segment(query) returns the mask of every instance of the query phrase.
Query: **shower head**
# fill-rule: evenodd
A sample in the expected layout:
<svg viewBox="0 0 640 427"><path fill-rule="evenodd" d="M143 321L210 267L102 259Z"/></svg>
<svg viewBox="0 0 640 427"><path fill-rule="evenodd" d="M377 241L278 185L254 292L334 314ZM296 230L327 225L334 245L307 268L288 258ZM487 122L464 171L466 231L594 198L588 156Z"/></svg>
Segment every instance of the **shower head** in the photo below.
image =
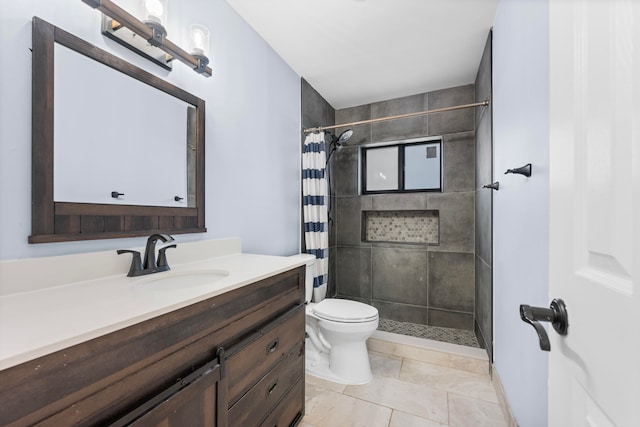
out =
<svg viewBox="0 0 640 427"><path fill-rule="evenodd" d="M327 159L327 165L333 154L343 143L347 141L352 137L353 133L354 132L350 129L343 131L337 138L334 134L330 133L327 135L330 137L329 148L329 153Z"/></svg>
<svg viewBox="0 0 640 427"><path fill-rule="evenodd" d="M333 134L329 134L327 135L331 138L330 143L330 144L334 144L336 146L340 146L351 138L353 134L353 130L349 129L344 131L337 137Z"/></svg>
<svg viewBox="0 0 640 427"><path fill-rule="evenodd" d="M349 129L344 131L339 135L339 136L336 143L339 145L345 142L351 138L353 134L353 130Z"/></svg>

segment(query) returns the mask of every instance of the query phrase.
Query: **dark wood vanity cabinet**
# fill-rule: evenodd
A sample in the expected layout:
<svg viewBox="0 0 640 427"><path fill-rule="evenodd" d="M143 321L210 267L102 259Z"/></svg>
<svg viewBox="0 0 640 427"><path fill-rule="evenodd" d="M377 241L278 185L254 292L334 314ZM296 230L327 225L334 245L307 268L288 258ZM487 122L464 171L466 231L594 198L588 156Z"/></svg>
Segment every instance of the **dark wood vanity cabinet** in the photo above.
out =
<svg viewBox="0 0 640 427"><path fill-rule="evenodd" d="M225 415L223 406L222 395L219 389L224 385L221 381L222 368L219 359L212 363L208 364L192 374L188 380L182 380L162 392L113 423L111 427L122 426L219 426L224 425Z"/></svg>
<svg viewBox="0 0 640 427"><path fill-rule="evenodd" d="M51 425L220 426L289 426L298 424L304 412L304 268L297 268L74 346L7 369L0 372L0 425Z"/></svg>

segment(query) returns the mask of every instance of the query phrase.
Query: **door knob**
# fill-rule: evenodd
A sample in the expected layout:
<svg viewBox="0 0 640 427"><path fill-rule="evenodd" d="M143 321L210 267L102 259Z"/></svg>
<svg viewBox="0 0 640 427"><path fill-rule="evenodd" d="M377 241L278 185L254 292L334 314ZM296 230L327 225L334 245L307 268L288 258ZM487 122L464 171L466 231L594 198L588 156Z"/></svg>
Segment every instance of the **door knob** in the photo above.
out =
<svg viewBox="0 0 640 427"><path fill-rule="evenodd" d="M559 335L567 335L568 327L568 316L565 304L562 299L556 298L550 303L550 308L534 307L527 305L520 305L520 316L523 321L533 326L537 333L539 338L539 342L541 350L546 351L550 351L550 344L548 336L543 326L539 323L540 321L551 322L553 327Z"/></svg>

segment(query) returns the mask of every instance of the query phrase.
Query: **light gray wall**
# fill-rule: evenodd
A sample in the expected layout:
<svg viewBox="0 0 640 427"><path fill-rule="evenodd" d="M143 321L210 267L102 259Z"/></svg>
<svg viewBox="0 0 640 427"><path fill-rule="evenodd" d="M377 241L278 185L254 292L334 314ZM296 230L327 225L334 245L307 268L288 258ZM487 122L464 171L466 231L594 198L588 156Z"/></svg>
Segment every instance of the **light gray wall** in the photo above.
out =
<svg viewBox="0 0 640 427"><path fill-rule="evenodd" d="M549 5L547 0L502 0L499 4L493 28L493 77L494 153L495 179L500 181L500 190L494 193L494 366L502 381L508 400L520 427L542 427L547 425L547 394L548 354L539 350L537 335L533 329L519 319L519 304L549 307L548 283L549 265L549 41ZM519 175L502 175L507 169L521 166L532 162L534 174L529 178Z"/></svg>
<svg viewBox="0 0 640 427"><path fill-rule="evenodd" d="M189 23L203 23L212 31L211 78L203 78L179 62L170 73L100 35L101 14L78 0L26 0L0 3L0 158L0 259L15 259L140 246L145 239L121 239L29 245L27 241L31 224L31 52L31 18L37 16L206 100L206 218L207 234L176 235L178 242L232 236L241 236L245 252L286 255L299 250L300 126L300 78L223 0L186 0L170 4L168 28L169 39L186 47ZM153 185L154 176L163 173L163 166L156 166L149 169L149 185ZM125 7L135 0L124 0L117 3ZM92 75L77 75L78 79L91 79ZM85 139L91 135L78 135Z"/></svg>
<svg viewBox="0 0 640 427"><path fill-rule="evenodd" d="M353 127L354 135L333 157L332 189L335 196L334 233L330 234L336 247L336 279L338 295L371 304L378 308L381 318L423 324L472 330L473 326L474 298L474 221L475 173L474 110L467 109ZM392 194L360 195L358 188L358 145L436 135L443 135L443 192ZM382 242L362 241L362 211L439 210L440 242L435 246ZM474 85L470 84L336 111L336 123L343 123L472 103L475 95ZM336 135L343 130L337 128Z"/></svg>

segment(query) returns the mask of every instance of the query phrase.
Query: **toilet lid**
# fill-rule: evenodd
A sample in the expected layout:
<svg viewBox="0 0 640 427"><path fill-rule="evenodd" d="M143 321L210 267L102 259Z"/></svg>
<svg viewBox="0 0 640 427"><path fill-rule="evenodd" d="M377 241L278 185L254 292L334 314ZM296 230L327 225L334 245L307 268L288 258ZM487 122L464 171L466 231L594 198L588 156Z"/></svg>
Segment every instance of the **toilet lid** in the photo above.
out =
<svg viewBox="0 0 640 427"><path fill-rule="evenodd" d="M313 307L314 314L320 318L333 321L349 323L354 323L370 321L378 318L378 310L370 305L350 300L340 299L325 299Z"/></svg>

